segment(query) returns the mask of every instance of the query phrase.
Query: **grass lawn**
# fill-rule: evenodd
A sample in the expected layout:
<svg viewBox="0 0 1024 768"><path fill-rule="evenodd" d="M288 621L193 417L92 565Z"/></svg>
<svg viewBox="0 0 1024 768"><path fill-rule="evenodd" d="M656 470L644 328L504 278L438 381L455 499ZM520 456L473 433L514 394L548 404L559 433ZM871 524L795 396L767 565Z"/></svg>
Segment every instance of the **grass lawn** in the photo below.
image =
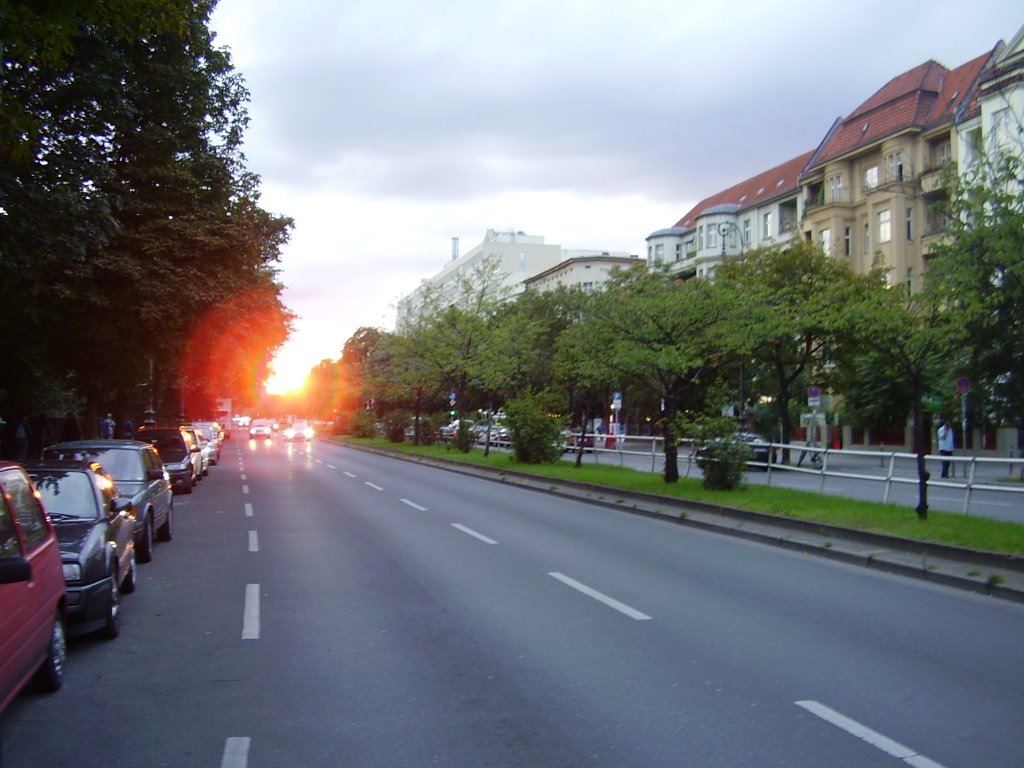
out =
<svg viewBox="0 0 1024 768"><path fill-rule="evenodd" d="M703 488L699 479L681 478L677 484L665 484L658 474L605 465L585 464L578 468L566 460L542 466L516 463L510 453L493 451L485 458L482 448L476 447L465 455L446 445L412 447L409 443L394 444L383 440L358 439L345 437L344 442L375 447L401 454L412 454L448 461L469 463L502 470L591 484L608 488L659 495L676 499L693 501L903 537L981 550L1019 555L1024 554L1024 525L1010 522L929 510L928 519L921 522L912 508L752 484L735 491L708 491Z"/></svg>

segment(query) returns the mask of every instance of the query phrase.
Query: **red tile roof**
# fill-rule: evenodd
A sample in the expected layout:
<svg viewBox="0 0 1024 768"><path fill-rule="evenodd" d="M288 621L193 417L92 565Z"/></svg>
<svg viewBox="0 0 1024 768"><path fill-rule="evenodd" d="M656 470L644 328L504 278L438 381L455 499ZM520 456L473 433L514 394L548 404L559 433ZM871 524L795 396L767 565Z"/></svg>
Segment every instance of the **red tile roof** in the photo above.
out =
<svg viewBox="0 0 1024 768"><path fill-rule="evenodd" d="M684 229L689 229L695 226L696 219L703 213L714 206L731 204L743 209L752 207L784 194L797 192L799 177L814 153L810 151L701 201L679 220L675 226Z"/></svg>
<svg viewBox="0 0 1024 768"><path fill-rule="evenodd" d="M840 122L832 134L827 138L809 165L809 169L816 168L829 161L861 148L875 144L887 137L908 129L923 130L945 124L952 124L955 119L976 108L976 96L979 77L994 54L994 49L953 70L949 70L937 62L930 60L894 78Z"/></svg>

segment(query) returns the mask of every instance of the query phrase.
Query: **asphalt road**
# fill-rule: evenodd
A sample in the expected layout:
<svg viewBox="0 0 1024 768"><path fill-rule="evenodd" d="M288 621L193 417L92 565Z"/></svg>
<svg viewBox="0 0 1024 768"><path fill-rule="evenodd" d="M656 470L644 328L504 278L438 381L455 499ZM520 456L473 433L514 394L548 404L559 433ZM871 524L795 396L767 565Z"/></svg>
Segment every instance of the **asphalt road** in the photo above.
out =
<svg viewBox="0 0 1024 768"><path fill-rule="evenodd" d="M1024 606L853 567L325 443L294 444L234 442L193 495L176 498L177 532L140 571L139 591L125 599L122 637L112 642L83 638L72 642L65 688L56 695L23 694L3 717L4 768L68 765L202 768L466 766L660 766L1020 768L1024 759Z"/></svg>

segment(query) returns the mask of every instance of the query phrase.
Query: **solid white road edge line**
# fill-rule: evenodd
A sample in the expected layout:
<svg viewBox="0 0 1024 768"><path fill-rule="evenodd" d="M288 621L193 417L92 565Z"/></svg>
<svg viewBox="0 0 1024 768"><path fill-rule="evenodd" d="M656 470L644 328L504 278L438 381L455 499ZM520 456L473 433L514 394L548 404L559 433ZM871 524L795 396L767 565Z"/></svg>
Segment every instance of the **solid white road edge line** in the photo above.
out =
<svg viewBox="0 0 1024 768"><path fill-rule="evenodd" d="M456 523L451 523L452 527L477 539L485 543L493 545L497 544L498 542L463 525Z"/></svg>
<svg viewBox="0 0 1024 768"><path fill-rule="evenodd" d="M251 741L249 737L229 737L225 742L224 750L222 755L221 768L246 768L249 749Z"/></svg>
<svg viewBox="0 0 1024 768"><path fill-rule="evenodd" d="M253 517L253 508L252 504L248 502L244 504L244 512L246 517Z"/></svg>
<svg viewBox="0 0 1024 768"><path fill-rule="evenodd" d="M650 620L652 617L634 609L577 581L558 572L549 572L549 576L578 591L635 620Z"/></svg>
<svg viewBox="0 0 1024 768"><path fill-rule="evenodd" d="M260 633L260 601L259 584L247 584L245 592L245 598L243 614L243 621L242 640L255 639L259 639Z"/></svg>
<svg viewBox="0 0 1024 768"><path fill-rule="evenodd" d="M258 534L256 530L252 530L248 532L248 548L249 552L259 552L258 538Z"/></svg>
<svg viewBox="0 0 1024 768"><path fill-rule="evenodd" d="M427 508L419 505L405 498L401 498L400 501L408 506L409 506L418 511L427 511Z"/></svg>
<svg viewBox="0 0 1024 768"><path fill-rule="evenodd" d="M375 484L365 480L364 484L378 491L383 491L383 488Z"/></svg>
<svg viewBox="0 0 1024 768"><path fill-rule="evenodd" d="M914 768L944 768L941 765L905 746L867 727L816 701L796 701L795 704L831 724L868 743L893 757L898 758Z"/></svg>

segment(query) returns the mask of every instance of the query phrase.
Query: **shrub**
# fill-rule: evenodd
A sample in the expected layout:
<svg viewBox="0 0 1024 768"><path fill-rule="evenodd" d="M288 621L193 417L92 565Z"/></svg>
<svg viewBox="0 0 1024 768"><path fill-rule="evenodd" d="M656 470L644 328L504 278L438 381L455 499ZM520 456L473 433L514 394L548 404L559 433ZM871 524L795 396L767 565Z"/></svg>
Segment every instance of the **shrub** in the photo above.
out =
<svg viewBox="0 0 1024 768"><path fill-rule="evenodd" d="M511 432L512 448L517 461L534 464L555 462L561 458L562 424L560 420L550 415L548 397L543 393L527 393L508 402L506 406L507 415L507 424Z"/></svg>
<svg viewBox="0 0 1024 768"><path fill-rule="evenodd" d="M371 411L359 411L353 420L351 425L352 433L355 437L366 438L373 438L377 437L377 428L375 416Z"/></svg>
<svg viewBox="0 0 1024 768"><path fill-rule="evenodd" d="M392 443L402 443L405 439L405 433L410 420L409 414L403 411L398 411L390 414L384 419L385 435L386 439Z"/></svg>
<svg viewBox="0 0 1024 768"><path fill-rule="evenodd" d="M742 442L726 438L705 443L700 450L696 463L703 473L702 486L709 490L733 490L740 487L747 463L752 458L753 454L749 446Z"/></svg>

